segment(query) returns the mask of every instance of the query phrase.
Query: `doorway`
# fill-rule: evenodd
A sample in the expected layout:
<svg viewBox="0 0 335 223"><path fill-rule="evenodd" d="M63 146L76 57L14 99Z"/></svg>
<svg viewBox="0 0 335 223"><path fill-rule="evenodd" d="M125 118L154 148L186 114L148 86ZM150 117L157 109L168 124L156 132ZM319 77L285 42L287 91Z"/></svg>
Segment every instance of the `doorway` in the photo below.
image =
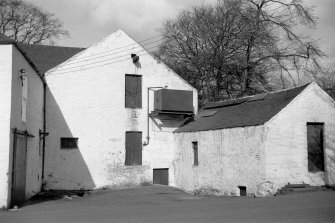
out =
<svg viewBox="0 0 335 223"><path fill-rule="evenodd" d="M27 154L27 140L28 136L26 133L22 133L16 130L14 130L13 153L12 176L11 200L11 204L10 206L12 207L16 205L21 205L25 201L26 185L26 176Z"/></svg>

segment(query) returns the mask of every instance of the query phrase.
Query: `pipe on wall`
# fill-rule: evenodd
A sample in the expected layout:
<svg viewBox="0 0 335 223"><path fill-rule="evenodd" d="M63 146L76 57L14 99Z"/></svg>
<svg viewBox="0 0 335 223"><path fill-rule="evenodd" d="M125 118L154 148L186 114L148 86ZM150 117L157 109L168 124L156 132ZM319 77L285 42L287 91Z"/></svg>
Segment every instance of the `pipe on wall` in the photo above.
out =
<svg viewBox="0 0 335 223"><path fill-rule="evenodd" d="M150 98L149 95L150 90L159 89L164 89L164 87L149 87L147 89L147 135L146 140L143 144L143 146L147 146L149 144L150 140L150 136L149 121L150 117L148 116L150 116L149 105L150 107L149 98ZM166 89L167 87L167 86L165 87Z"/></svg>

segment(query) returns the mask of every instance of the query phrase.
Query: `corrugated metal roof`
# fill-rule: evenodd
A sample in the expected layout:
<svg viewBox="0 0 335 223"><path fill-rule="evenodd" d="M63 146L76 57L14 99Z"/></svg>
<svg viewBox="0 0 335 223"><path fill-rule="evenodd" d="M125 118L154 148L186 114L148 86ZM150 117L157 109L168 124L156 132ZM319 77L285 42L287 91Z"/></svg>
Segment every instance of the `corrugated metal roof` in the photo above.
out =
<svg viewBox="0 0 335 223"><path fill-rule="evenodd" d="M192 132L222 129L240 127L261 125L265 123L278 113L285 107L299 94L308 86L308 84L303 86L291 89L261 95L257 95L238 99L214 103L210 103L201 110L198 115L201 118L196 117L194 121L187 124L175 130L176 133L183 132ZM212 110L217 112L211 116L203 116L202 113L207 113Z"/></svg>

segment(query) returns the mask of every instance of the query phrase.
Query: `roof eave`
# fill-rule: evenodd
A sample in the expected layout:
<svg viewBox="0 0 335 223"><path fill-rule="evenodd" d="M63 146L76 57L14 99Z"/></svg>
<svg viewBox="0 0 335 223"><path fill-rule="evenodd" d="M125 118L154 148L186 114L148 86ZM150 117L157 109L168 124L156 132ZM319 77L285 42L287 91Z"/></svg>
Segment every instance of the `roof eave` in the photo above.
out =
<svg viewBox="0 0 335 223"><path fill-rule="evenodd" d="M44 76L37 68L35 65L22 49L20 48L16 41L10 40L8 41L2 41L1 40L0 45L6 45L10 44L15 46L23 56L30 65L40 78L45 85L46 82Z"/></svg>

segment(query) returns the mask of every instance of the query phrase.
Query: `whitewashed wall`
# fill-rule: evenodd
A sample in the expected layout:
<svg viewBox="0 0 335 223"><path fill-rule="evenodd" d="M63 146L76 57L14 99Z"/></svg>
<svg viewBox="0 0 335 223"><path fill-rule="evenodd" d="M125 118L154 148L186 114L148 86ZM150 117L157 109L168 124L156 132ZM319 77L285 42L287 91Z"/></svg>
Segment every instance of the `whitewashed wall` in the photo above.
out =
<svg viewBox="0 0 335 223"><path fill-rule="evenodd" d="M280 113L267 123L266 128L267 135L266 140L266 173L267 179L276 183L279 188L289 183L304 183L312 185L316 185L335 184L335 102L318 86L313 82L285 108ZM308 172L307 147L307 122L324 122L324 141L325 163L325 172L312 173Z"/></svg>
<svg viewBox="0 0 335 223"><path fill-rule="evenodd" d="M12 56L12 45L0 45L0 100L0 147L0 207L7 207L8 187L8 177L10 176L8 171L9 165L9 155L10 133L10 122L11 94L11 90Z"/></svg>
<svg viewBox="0 0 335 223"><path fill-rule="evenodd" d="M50 189L86 189L113 185L134 184L152 180L152 168L172 168L171 163L173 155L173 131L177 126L173 126L157 129L150 119L150 144L143 147L143 166L125 166L125 131L142 131L143 141L146 141L147 131L147 87L167 86L171 89L193 90L194 109L197 110L197 91L162 63L156 60L151 56L123 31L119 30L82 52L63 64L47 73L47 81L49 88L47 94L47 128L51 135L47 137L46 166L46 187ZM125 74L142 74L142 109L125 109ZM60 150L60 137L79 137L79 150ZM139 66L134 65L130 56L131 52L140 55ZM153 110L153 93L150 92L150 110ZM170 174L170 184L174 185L173 174ZM110 51L125 46L129 47ZM176 125L181 121L175 120Z"/></svg>
<svg viewBox="0 0 335 223"><path fill-rule="evenodd" d="M33 69L16 47L11 45L0 46L0 54L1 66L0 70L1 86L1 116L0 120L1 125L0 132L1 141L0 158L1 160L0 165L0 207L9 205L10 201L12 183L13 137L12 129L16 128L23 131L27 131L36 137L33 138L29 137L27 147L26 197L27 199L40 191L41 185L42 156L40 154L39 129L43 129L43 84L41 80ZM27 98L28 96L27 111L27 118L26 123L22 122L21 109L22 101L21 97L22 89L22 82L20 78L20 69L26 70L24 74L27 78L28 87Z"/></svg>
<svg viewBox="0 0 335 223"><path fill-rule="evenodd" d="M41 188L42 179L42 142L39 137L39 130L43 130L43 82L32 67L26 60L22 54L18 51L16 47L13 47L13 59L12 64L13 68L12 79L12 93L11 116L11 129L16 128L20 130L26 130L35 137L28 137L27 146L27 156L26 189L26 197L27 199L39 192ZM22 122L21 109L22 103L21 92L22 82L20 78L21 73L20 72L21 68L25 70L24 76L26 76L28 85L26 112L26 123ZM11 140L10 150L12 155L12 144L13 140ZM11 133L11 138L14 136Z"/></svg>
<svg viewBox="0 0 335 223"><path fill-rule="evenodd" d="M265 169L263 168L265 164L264 143L264 130L262 126L226 129L196 132L175 133L176 149L176 159L174 159L176 186L190 192L196 192L227 195L239 195L239 186L246 186L248 195L254 193L258 184L265 180ZM193 140L198 142L198 148L199 166L193 166L193 151L192 144Z"/></svg>

